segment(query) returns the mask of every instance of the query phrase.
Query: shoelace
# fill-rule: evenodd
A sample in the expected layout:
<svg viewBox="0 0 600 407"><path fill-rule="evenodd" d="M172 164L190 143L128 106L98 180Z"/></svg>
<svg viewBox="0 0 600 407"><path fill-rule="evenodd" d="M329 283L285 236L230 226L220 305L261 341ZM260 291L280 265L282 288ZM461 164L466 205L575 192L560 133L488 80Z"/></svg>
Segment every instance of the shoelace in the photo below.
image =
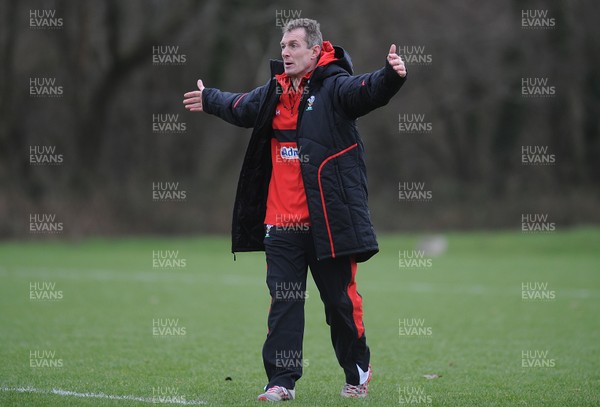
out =
<svg viewBox="0 0 600 407"><path fill-rule="evenodd" d="M359 393L363 391L365 386L363 385L356 385L346 384L346 390L352 392Z"/></svg>
<svg viewBox="0 0 600 407"><path fill-rule="evenodd" d="M267 393L277 393L281 390L286 395L288 394L287 389L284 388L279 386L274 386L267 390Z"/></svg>

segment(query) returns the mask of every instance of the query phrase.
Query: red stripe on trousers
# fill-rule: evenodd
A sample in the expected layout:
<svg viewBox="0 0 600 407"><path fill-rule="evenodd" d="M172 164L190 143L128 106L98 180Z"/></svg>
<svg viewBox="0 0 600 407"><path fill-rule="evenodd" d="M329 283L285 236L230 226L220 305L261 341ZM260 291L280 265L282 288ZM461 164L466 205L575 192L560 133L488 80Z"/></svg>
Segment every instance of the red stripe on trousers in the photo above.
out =
<svg viewBox="0 0 600 407"><path fill-rule="evenodd" d="M364 333L363 316L362 303L362 299L357 291L355 278L357 269L357 264L353 256L350 259L352 276L347 288L347 292L352 303L353 309L353 320L358 332L358 338L362 337Z"/></svg>

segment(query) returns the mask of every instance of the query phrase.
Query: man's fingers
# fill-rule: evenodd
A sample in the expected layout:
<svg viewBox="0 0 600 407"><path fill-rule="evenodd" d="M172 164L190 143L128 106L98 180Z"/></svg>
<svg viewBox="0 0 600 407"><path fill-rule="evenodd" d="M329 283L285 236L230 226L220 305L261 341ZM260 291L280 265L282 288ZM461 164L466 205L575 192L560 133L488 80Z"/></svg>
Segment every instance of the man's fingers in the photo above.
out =
<svg viewBox="0 0 600 407"><path fill-rule="evenodd" d="M184 94L184 97L188 98L193 97L199 97L201 96L201 92L199 91L191 91Z"/></svg>
<svg viewBox="0 0 600 407"><path fill-rule="evenodd" d="M398 64L400 65L394 66L394 70L397 72L400 77L405 77L406 75L406 68L404 64Z"/></svg>
<svg viewBox="0 0 600 407"><path fill-rule="evenodd" d="M391 46L388 54L395 54L396 52L396 46L395 44L391 44Z"/></svg>
<svg viewBox="0 0 600 407"><path fill-rule="evenodd" d="M184 99L183 103L185 104L200 103L201 103L201 98L199 97L192 97L194 98L190 98Z"/></svg>
<svg viewBox="0 0 600 407"><path fill-rule="evenodd" d="M185 108L192 112L197 112L195 111L203 112L202 99L202 92L204 88L205 88L201 79L197 79L197 85L199 90L193 91L188 92L184 94L184 98L183 103Z"/></svg>
<svg viewBox="0 0 600 407"><path fill-rule="evenodd" d="M388 62L390 65L396 72L400 77L406 77L406 67L402 58L402 57L396 54L396 45L392 44L389 51L388 58Z"/></svg>
<svg viewBox="0 0 600 407"><path fill-rule="evenodd" d="M196 103L194 104L190 104L185 106L186 109L190 111L202 111L202 104L200 103Z"/></svg>

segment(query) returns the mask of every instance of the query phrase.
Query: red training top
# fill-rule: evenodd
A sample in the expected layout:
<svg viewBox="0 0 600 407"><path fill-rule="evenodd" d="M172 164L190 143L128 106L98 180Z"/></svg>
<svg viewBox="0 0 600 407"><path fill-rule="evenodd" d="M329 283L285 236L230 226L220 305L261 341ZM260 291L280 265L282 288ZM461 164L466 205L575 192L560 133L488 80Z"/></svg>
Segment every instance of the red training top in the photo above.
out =
<svg viewBox="0 0 600 407"><path fill-rule="evenodd" d="M299 104L307 82L313 71L309 72L299 81L290 77L285 73L276 75L276 79L281 86L282 90L272 123L273 133L271 145L272 173L269 186L266 213L264 223L276 226L288 226L310 225L310 218L300 166L300 162L307 159L297 147L296 134ZM334 49L330 42L324 41L320 57L317 66L323 66L337 59L334 55Z"/></svg>

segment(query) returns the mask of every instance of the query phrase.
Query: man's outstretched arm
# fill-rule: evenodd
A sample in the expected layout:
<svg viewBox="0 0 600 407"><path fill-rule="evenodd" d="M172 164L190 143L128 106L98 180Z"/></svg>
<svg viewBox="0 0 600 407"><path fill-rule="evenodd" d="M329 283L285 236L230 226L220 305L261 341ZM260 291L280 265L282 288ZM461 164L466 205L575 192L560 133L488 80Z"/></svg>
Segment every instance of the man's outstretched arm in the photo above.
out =
<svg viewBox="0 0 600 407"><path fill-rule="evenodd" d="M263 93L266 92L267 85L255 89L247 93L237 93L223 92L217 89L204 87L202 80L197 81L198 90L185 93L183 102L186 109L192 112L204 112L215 115L232 124L237 126L249 128L254 126Z"/></svg>
<svg viewBox="0 0 600 407"><path fill-rule="evenodd" d="M389 50L385 67L371 73L353 76L345 76L338 79L336 96L340 105L344 111L349 117L356 118L362 116L379 107L386 105L389 101L398 91L404 83L406 79L407 71L404 63L401 57L396 54L396 45L392 44Z"/></svg>

